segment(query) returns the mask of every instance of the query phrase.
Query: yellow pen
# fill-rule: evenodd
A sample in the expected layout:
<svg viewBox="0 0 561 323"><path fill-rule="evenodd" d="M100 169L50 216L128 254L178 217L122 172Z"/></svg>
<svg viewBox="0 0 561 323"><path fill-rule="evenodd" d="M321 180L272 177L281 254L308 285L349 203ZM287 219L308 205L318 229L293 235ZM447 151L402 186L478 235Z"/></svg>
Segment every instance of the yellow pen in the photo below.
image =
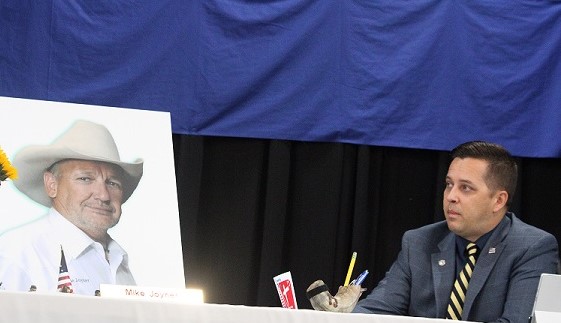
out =
<svg viewBox="0 0 561 323"><path fill-rule="evenodd" d="M356 252L353 252L351 260L349 266L345 281L344 286L348 286L350 281L350 280L356 260L357 254Z"/></svg>

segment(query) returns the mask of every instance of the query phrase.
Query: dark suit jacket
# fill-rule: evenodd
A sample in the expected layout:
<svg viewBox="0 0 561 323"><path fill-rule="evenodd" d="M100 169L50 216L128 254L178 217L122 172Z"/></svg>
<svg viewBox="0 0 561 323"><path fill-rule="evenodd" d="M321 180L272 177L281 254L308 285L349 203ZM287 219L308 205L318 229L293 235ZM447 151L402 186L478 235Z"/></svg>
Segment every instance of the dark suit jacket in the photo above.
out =
<svg viewBox="0 0 561 323"><path fill-rule="evenodd" d="M531 313L541 273L556 273L558 258L558 245L555 237L544 231L524 223L512 213L507 214L490 237L478 258L467 292L461 320L485 322L513 322L527 323ZM406 232L402 240L402 248L396 260L384 278L372 292L355 307L354 312L405 315L434 318L444 318L455 276L455 234L449 231L446 222L443 221Z"/></svg>

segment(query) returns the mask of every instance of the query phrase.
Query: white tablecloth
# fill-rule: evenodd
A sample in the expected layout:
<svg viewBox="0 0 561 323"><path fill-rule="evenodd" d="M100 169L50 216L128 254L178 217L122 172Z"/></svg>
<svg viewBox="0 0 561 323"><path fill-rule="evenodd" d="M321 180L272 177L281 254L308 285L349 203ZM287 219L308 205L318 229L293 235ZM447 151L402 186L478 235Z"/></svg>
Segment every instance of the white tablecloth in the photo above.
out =
<svg viewBox="0 0 561 323"><path fill-rule="evenodd" d="M36 323L40 322L49 323L63 323L70 322L74 323L131 322L144 322L148 323L161 322L171 323L178 322L209 323L221 322L238 323L256 322L263 323L318 323L322 322L333 323L417 323L444 322L440 319L434 319L379 315L331 313L300 309L300 310L285 309L280 307L255 307L234 305L206 304L193 305L174 302L128 299L115 299L91 296L84 296L58 293L54 294L45 294L30 292L12 292L0 291L0 322Z"/></svg>

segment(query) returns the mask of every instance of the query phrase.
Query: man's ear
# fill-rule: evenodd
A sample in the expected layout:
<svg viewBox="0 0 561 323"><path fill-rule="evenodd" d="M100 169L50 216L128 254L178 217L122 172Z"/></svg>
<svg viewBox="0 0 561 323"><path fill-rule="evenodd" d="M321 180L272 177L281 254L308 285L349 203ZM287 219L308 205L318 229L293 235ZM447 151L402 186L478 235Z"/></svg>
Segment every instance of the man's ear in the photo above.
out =
<svg viewBox="0 0 561 323"><path fill-rule="evenodd" d="M496 201L494 206L493 211L496 212L505 207L508 201L508 194L507 192L503 190L504 191L498 191L495 196Z"/></svg>
<svg viewBox="0 0 561 323"><path fill-rule="evenodd" d="M52 198L56 197L57 193L57 180L54 174L50 172L46 171L43 175L44 179L44 184L45 190L47 194L50 198Z"/></svg>

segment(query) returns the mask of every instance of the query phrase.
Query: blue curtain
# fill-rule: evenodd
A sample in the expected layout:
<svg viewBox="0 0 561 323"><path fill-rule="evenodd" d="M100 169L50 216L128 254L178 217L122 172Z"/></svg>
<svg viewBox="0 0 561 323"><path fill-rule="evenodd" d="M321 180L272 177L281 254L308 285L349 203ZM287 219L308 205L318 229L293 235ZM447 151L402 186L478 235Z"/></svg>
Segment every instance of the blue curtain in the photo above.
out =
<svg viewBox="0 0 561 323"><path fill-rule="evenodd" d="M447 150L464 141L477 139L490 140L503 144L518 157L561 157L561 1L545 0L467 0L463 1L409 0L296 0L256 1L252 0L62 1L0 0L0 95L131 108L167 111L171 113L174 133L183 134L351 143L384 146Z"/></svg>

